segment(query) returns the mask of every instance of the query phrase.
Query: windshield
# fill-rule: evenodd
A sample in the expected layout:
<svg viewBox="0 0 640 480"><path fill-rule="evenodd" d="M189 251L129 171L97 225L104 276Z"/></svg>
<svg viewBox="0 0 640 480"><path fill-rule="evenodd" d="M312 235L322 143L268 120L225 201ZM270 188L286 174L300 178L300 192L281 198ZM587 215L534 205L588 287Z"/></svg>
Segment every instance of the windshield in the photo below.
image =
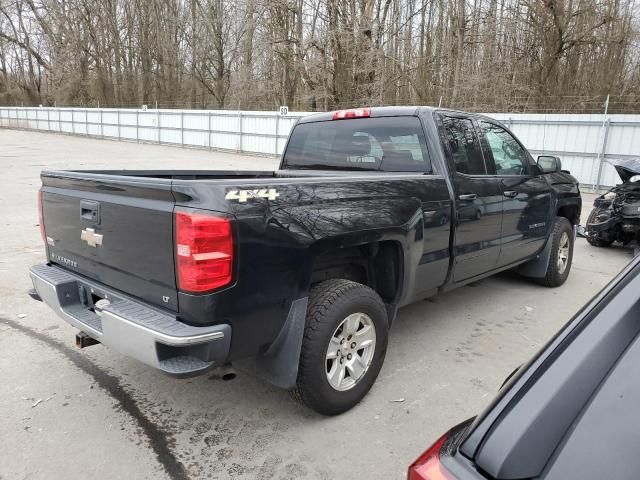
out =
<svg viewBox="0 0 640 480"><path fill-rule="evenodd" d="M431 172L431 165L421 124L417 117L395 117L362 118L298 124L292 132L283 160L283 168L341 169L346 170L377 170L403 172Z"/></svg>

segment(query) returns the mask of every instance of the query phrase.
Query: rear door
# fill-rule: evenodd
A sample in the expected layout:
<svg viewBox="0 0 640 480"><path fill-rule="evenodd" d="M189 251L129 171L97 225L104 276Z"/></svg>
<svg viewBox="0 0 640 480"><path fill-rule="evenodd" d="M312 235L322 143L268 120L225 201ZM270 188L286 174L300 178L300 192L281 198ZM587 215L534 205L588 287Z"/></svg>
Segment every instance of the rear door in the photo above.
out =
<svg viewBox="0 0 640 480"><path fill-rule="evenodd" d="M454 282L458 282L488 272L496 267L500 249L503 192L501 179L489 174L472 120L467 116L449 113L440 115L438 120L441 140L448 159L454 189L456 218Z"/></svg>
<svg viewBox="0 0 640 480"><path fill-rule="evenodd" d="M504 196L501 249L497 266L507 265L532 255L542 248L550 228L552 193L551 187L543 175L534 175L532 169L533 159L527 151L512 134L497 123L484 119L479 119L478 124L482 137L482 142L488 167L500 180L501 189Z"/></svg>
<svg viewBox="0 0 640 480"><path fill-rule="evenodd" d="M173 210L174 204L170 179L144 178L76 172L44 172L42 176L43 185L42 192L43 214L49 261L69 270L162 307L177 310L173 248Z"/></svg>

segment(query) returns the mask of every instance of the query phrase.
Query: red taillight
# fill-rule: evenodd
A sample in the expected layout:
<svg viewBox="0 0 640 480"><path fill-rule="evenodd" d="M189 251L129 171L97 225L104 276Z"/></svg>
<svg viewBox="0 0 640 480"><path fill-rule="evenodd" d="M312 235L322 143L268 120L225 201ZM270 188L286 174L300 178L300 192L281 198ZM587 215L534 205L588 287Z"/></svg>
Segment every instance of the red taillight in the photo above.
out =
<svg viewBox="0 0 640 480"><path fill-rule="evenodd" d="M230 219L202 213L175 212L175 221L176 256L178 288L182 291L200 293L213 290L224 286L230 283L232 279L233 255L233 242Z"/></svg>
<svg viewBox="0 0 640 480"><path fill-rule="evenodd" d="M46 240L46 236L44 224L43 204L42 197L42 190L38 190L38 204L39 220L39 224L40 232L43 242L47 243Z"/></svg>
<svg viewBox="0 0 640 480"><path fill-rule="evenodd" d="M445 469L440 460L440 452L444 444L448 438L449 434L447 433L440 438L413 463L409 468L407 478L409 480L455 480L455 477Z"/></svg>
<svg viewBox="0 0 640 480"><path fill-rule="evenodd" d="M337 111L333 113L332 119L335 120L343 119L360 118L370 117L370 108L358 108L360 109L343 110Z"/></svg>

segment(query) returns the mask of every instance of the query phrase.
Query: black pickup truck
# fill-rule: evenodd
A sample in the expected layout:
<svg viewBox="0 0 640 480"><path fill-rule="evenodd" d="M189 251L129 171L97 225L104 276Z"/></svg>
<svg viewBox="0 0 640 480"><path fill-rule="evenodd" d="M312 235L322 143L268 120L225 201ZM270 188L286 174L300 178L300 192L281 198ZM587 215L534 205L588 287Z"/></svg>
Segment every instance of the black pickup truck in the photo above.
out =
<svg viewBox="0 0 640 480"><path fill-rule="evenodd" d="M549 287L561 286L569 274L581 203L577 180L561 169L558 157L533 158L507 128L489 117L426 107L383 107L323 113L302 118L292 130L278 171L43 171L40 195L41 228L49 262L30 269L36 294L64 319L82 332L78 338L81 345L99 342L172 375L187 376L232 363L239 369L251 369L273 384L292 391L294 397L323 414L338 414L355 405L371 389L385 358L388 334L398 307L511 268Z"/></svg>

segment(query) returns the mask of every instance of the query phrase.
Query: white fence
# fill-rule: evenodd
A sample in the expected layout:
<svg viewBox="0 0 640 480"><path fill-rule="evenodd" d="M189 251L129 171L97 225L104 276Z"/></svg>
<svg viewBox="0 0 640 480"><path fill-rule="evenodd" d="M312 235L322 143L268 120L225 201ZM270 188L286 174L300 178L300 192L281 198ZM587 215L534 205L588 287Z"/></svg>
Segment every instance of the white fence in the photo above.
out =
<svg viewBox="0 0 640 480"><path fill-rule="evenodd" d="M131 141L228 150L250 153L277 155L281 153L291 128L299 117L307 114L298 112L283 116L275 112L208 110L168 110L0 107L0 127L31 129ZM640 156L640 115L535 114L511 114L498 113L489 115L501 121L511 128L535 156L544 153L562 157L563 168L570 170L581 183L596 186L614 185L619 182L616 172L605 160L610 159Z"/></svg>
<svg viewBox="0 0 640 480"><path fill-rule="evenodd" d="M534 156L542 154L557 155L561 157L563 168L568 170L583 184L594 186L611 186L621 182L615 170L606 160L634 157L640 157L640 115L555 114L507 114L497 113L488 115L501 121L513 131Z"/></svg>
<svg viewBox="0 0 640 480"><path fill-rule="evenodd" d="M229 111L223 110L124 109L44 108L0 107L0 127L31 129L120 140L239 151L250 153L277 155L283 150L289 132L301 114L283 116L272 112Z"/></svg>

